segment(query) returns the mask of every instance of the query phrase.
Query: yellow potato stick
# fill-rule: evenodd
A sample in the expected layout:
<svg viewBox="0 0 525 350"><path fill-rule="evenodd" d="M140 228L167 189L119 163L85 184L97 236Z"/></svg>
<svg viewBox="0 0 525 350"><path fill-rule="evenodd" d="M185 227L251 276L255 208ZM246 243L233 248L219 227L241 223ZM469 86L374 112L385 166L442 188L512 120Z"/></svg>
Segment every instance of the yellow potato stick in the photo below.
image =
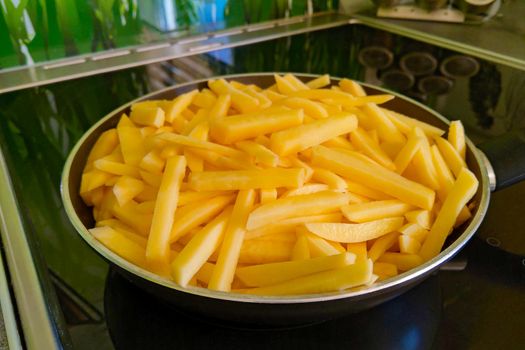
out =
<svg viewBox="0 0 525 350"><path fill-rule="evenodd" d="M270 286L247 289L243 291L248 294L269 295L289 295L308 294L321 293L344 290L353 287L367 283L372 277L373 264L370 260L366 260L337 269L330 270L309 275L298 278Z"/></svg>
<svg viewBox="0 0 525 350"><path fill-rule="evenodd" d="M275 79L278 90L281 94L283 94L287 95L295 91L297 91L297 88L289 81L283 77L280 76L276 74L274 74L274 79Z"/></svg>
<svg viewBox="0 0 525 350"><path fill-rule="evenodd" d="M140 180L127 176L121 176L114 185L112 190L120 206L123 206L137 195L143 191L144 187L144 183Z"/></svg>
<svg viewBox="0 0 525 350"><path fill-rule="evenodd" d="M134 103L131 106L131 111L133 111L137 109L147 108L151 108L158 107L158 105L160 101L158 100L145 100L147 101L142 101Z"/></svg>
<svg viewBox="0 0 525 350"><path fill-rule="evenodd" d="M214 121L224 117L226 116L231 104L231 95L227 94L223 95L220 95L215 102L213 106L208 113L210 122L214 122Z"/></svg>
<svg viewBox="0 0 525 350"><path fill-rule="evenodd" d="M199 171L203 171L204 167L204 160L188 150L184 150L184 155L187 161L187 164L191 171L197 172ZM204 121L199 124L197 124L189 134L188 136L193 137L199 140L206 141L208 136L208 122Z"/></svg>
<svg viewBox="0 0 525 350"><path fill-rule="evenodd" d="M215 121L211 126L210 131L210 136L217 141L226 144L230 144L239 141L278 131L299 125L303 123L304 114L302 110L296 110L286 109L283 107L250 114L232 116L227 118Z"/></svg>
<svg viewBox="0 0 525 350"><path fill-rule="evenodd" d="M356 261L366 260L368 257L368 253L367 246L366 242L358 242L356 243L347 243L347 251L353 253L356 257Z"/></svg>
<svg viewBox="0 0 525 350"><path fill-rule="evenodd" d="M400 251L400 253L414 254L418 253L421 247L421 243L416 239L406 235L400 235L398 239Z"/></svg>
<svg viewBox="0 0 525 350"><path fill-rule="evenodd" d="M170 240L169 238L170 243L174 243L181 237L185 235L197 227L209 221L221 212L235 197L232 195L221 195L213 198L204 203L197 202L189 206L180 208L171 227Z"/></svg>
<svg viewBox="0 0 525 350"><path fill-rule="evenodd" d="M246 141L242 141L235 143L235 147L245 152L249 155L255 158L255 161L259 164L269 167L275 167L278 165L279 159L278 155L263 145L257 142L248 140Z"/></svg>
<svg viewBox="0 0 525 350"><path fill-rule="evenodd" d="M328 185L324 184L320 184L315 183L311 184L307 184L301 187L284 192L281 196L281 198L294 196L310 194L324 191L328 191L330 189Z"/></svg>
<svg viewBox="0 0 525 350"><path fill-rule="evenodd" d="M117 131L119 127L136 127L136 125L130 120L126 114L122 114L117 125Z"/></svg>
<svg viewBox="0 0 525 350"><path fill-rule="evenodd" d="M452 229L457 218L463 207L467 204L477 191L478 185L478 181L473 173L467 169L463 168L449 193L438 214L433 224L427 237L422 246L419 254L425 261L431 259L441 251L446 238Z"/></svg>
<svg viewBox="0 0 525 350"><path fill-rule="evenodd" d="M249 95L255 98L259 101L259 104L258 109L262 110L268 108L272 105L272 101L265 95L260 92L256 91L251 85L250 87L243 91L245 92Z"/></svg>
<svg viewBox="0 0 525 350"><path fill-rule="evenodd" d="M217 95L226 94L231 94L231 105L238 111L242 113L246 113L251 112L257 110L259 105L259 101L255 98L244 92L240 90L235 88L230 84L223 79L218 79L220 80L209 81L208 84L211 90L215 92Z"/></svg>
<svg viewBox="0 0 525 350"><path fill-rule="evenodd" d="M197 94L195 96L192 102L195 106L208 109L212 107L215 102L217 97L216 97L214 93L207 89L203 89Z"/></svg>
<svg viewBox="0 0 525 350"><path fill-rule="evenodd" d="M83 173L81 179L80 190L80 194L84 194L104 185L113 175L105 171L98 169L94 169L87 172Z"/></svg>
<svg viewBox="0 0 525 350"><path fill-rule="evenodd" d="M353 96L360 97L366 96L366 93L360 84L352 80L346 79L342 79L339 83L340 88L344 91L349 93L353 95Z"/></svg>
<svg viewBox="0 0 525 350"><path fill-rule="evenodd" d="M353 96L345 92L341 91L326 89L311 89L307 90L294 91L289 93L290 97L296 97L317 100L330 100L337 101L338 105L342 103L342 101L347 101L350 105L355 99Z"/></svg>
<svg viewBox="0 0 525 350"><path fill-rule="evenodd" d="M287 98L279 102L283 105L293 109L303 109L305 114L313 118L318 119L327 118L329 115L326 109L321 105L323 104L303 98L291 97L292 98Z"/></svg>
<svg viewBox="0 0 525 350"><path fill-rule="evenodd" d="M357 149L361 150L361 152L368 156L384 167L391 170L395 170L395 166L393 161L389 157L381 148L378 143L369 136L365 130L358 128L350 133L350 138L353 146Z"/></svg>
<svg viewBox="0 0 525 350"><path fill-rule="evenodd" d="M233 148L218 144L212 142L199 140L189 136L180 135L171 133L165 133L155 136L159 139L175 144L185 146L192 148L208 150L214 152L227 156L234 157L242 158L244 155L244 153L240 151Z"/></svg>
<svg viewBox="0 0 525 350"><path fill-rule="evenodd" d="M375 262L373 268L373 273L382 277L392 277L398 275L398 270L396 265L388 263Z"/></svg>
<svg viewBox="0 0 525 350"><path fill-rule="evenodd" d="M392 252L386 252L376 261L382 263L387 263L395 265L399 269L397 270L405 271L409 270L420 265L424 262L422 258L418 255L414 254L408 254Z"/></svg>
<svg viewBox="0 0 525 350"><path fill-rule="evenodd" d="M421 121L404 115L395 111L389 110L389 115L393 120L397 119L401 123L408 126L409 129L407 133L411 131L413 128L418 127L422 129L425 134L428 138L438 137L444 134L443 130L430 124ZM395 123L399 126L400 124Z"/></svg>
<svg viewBox="0 0 525 350"><path fill-rule="evenodd" d="M268 90L266 90L262 91L262 94L266 96L270 101L275 102L279 101L286 98L286 95L283 95L275 91L266 89Z"/></svg>
<svg viewBox="0 0 525 350"><path fill-rule="evenodd" d="M370 199L377 200L391 199L392 197L385 194L379 191L370 188L359 183L348 180L346 180L347 186L348 191L349 191L360 196L362 196Z"/></svg>
<svg viewBox="0 0 525 350"><path fill-rule="evenodd" d="M392 232L382 236L375 240L368 252L368 257L374 262L381 256L397 242L400 235L398 232Z"/></svg>
<svg viewBox="0 0 525 350"><path fill-rule="evenodd" d="M472 214L467 206L463 207L458 216L454 224L454 228L461 226L464 223L472 217Z"/></svg>
<svg viewBox="0 0 525 350"><path fill-rule="evenodd" d="M342 207L341 210L343 214L349 221L358 223L391 217L402 216L414 207L399 200L384 200L382 201L375 201L363 203L352 204Z"/></svg>
<svg viewBox="0 0 525 350"><path fill-rule="evenodd" d="M164 110L158 107L142 107L140 108L136 108L132 110L130 114L130 118L134 123L138 125L151 126L158 128L164 125L165 115Z"/></svg>
<svg viewBox="0 0 525 350"><path fill-rule="evenodd" d="M106 156L112 153L117 146L119 142L118 134L116 129L111 129L102 133L97 140L93 146L90 152L86 161L86 164L89 165L96 160Z"/></svg>
<svg viewBox="0 0 525 350"><path fill-rule="evenodd" d="M408 236L420 242L420 243L423 242L427 235L429 231L418 224L416 223L408 223L398 230L400 231L399 232L404 235Z"/></svg>
<svg viewBox="0 0 525 350"><path fill-rule="evenodd" d="M241 282L248 287L256 287L267 286L276 284L315 273L344 267L354 263L356 259L355 255L351 253L347 252L330 256L322 256L304 260L290 261L275 263L257 265L238 268L235 273Z"/></svg>
<svg viewBox="0 0 525 350"><path fill-rule="evenodd" d="M340 104L343 108L347 108L360 107L370 103L375 104L382 104L391 100L395 97L393 95L373 95L358 97L353 97L352 99L344 98L324 99L320 100L329 104Z"/></svg>
<svg viewBox="0 0 525 350"><path fill-rule="evenodd" d="M138 194L135 198L139 202L152 200L156 199L158 192L159 188L153 187L146 184L144 184L144 188L142 192Z"/></svg>
<svg viewBox="0 0 525 350"><path fill-rule="evenodd" d="M183 135L189 135L197 126L202 124L208 121L209 115L209 110L203 109L199 109L196 114L194 118L187 123L184 127L181 133Z"/></svg>
<svg viewBox="0 0 525 350"><path fill-rule="evenodd" d="M438 182L436 170L433 163L429 143L423 132L419 127L414 127L414 133L421 141L420 147L412 159L412 163L414 167L417 172L417 176L420 180L419 182L425 185L430 188L435 190L439 189L439 182Z"/></svg>
<svg viewBox="0 0 525 350"><path fill-rule="evenodd" d="M292 229L290 232L276 232L265 235L257 238L257 240L258 240L281 241L295 243L297 238L296 237L295 233Z"/></svg>
<svg viewBox="0 0 525 350"><path fill-rule="evenodd" d="M138 212L145 214L153 214L156 202L155 200L150 200L152 201L145 201L138 204L137 204L136 208Z"/></svg>
<svg viewBox="0 0 525 350"><path fill-rule="evenodd" d="M247 231L245 235L245 239L263 238L265 236L280 233L284 233L295 232L295 228L300 225L304 223L313 222L340 222L342 218L342 214L338 212L333 213L323 214L318 215L300 216L279 221L275 223L271 223L258 229Z"/></svg>
<svg viewBox="0 0 525 350"><path fill-rule="evenodd" d="M340 251L327 241L323 238L313 234L309 232L303 227L299 227L296 232L303 235L307 238L309 250L312 257L329 256L336 255L340 254Z"/></svg>
<svg viewBox="0 0 525 350"><path fill-rule="evenodd" d="M199 157L192 152L187 150L184 151L184 156L186 159L188 167L192 172L199 172L204 170L204 163L203 159Z"/></svg>
<svg viewBox="0 0 525 350"><path fill-rule="evenodd" d="M165 159L163 159L158 151L150 151L143 157L139 164L139 167L151 173L156 173L158 174L162 172L164 168L165 164Z"/></svg>
<svg viewBox="0 0 525 350"><path fill-rule="evenodd" d="M432 212L427 210L413 210L415 211L410 211L405 213L404 215L407 221L411 223L416 223L425 229L430 229L432 222L433 219Z"/></svg>
<svg viewBox="0 0 525 350"><path fill-rule="evenodd" d="M182 156L176 156L167 160L166 168L162 177L153 214L153 218L147 244L146 256L149 261L156 263L169 263L169 244L171 228L173 224L175 212L177 208L180 186L186 170L186 159Z"/></svg>
<svg viewBox="0 0 525 350"><path fill-rule="evenodd" d="M385 193L413 205L426 209L431 209L433 205L435 197L435 192L428 188L420 184L405 178L396 173L381 166L369 162L365 162L362 158L347 152L343 152L327 148L323 146L317 146L313 148L312 163L316 166L323 167L336 173L337 174Z"/></svg>
<svg viewBox="0 0 525 350"><path fill-rule="evenodd" d="M378 132L380 139L384 141L393 142L404 142L405 138L399 130L386 114L383 110L373 103L368 103L362 106L362 110L368 115L375 128Z"/></svg>
<svg viewBox="0 0 525 350"><path fill-rule="evenodd" d="M329 188L339 190L347 190L348 186L347 182L337 175L331 171L325 169L319 168L314 168L313 170L312 180L320 182L325 184L329 186Z"/></svg>
<svg viewBox="0 0 525 350"><path fill-rule="evenodd" d="M277 191L275 188L272 188L268 189L260 189L260 193L259 194L260 198L259 202L261 203L259 204L265 204L269 202L273 201L277 199Z"/></svg>
<svg viewBox="0 0 525 350"><path fill-rule="evenodd" d="M331 80L330 81L330 76L327 74L325 74L317 78L311 80L306 83L307 86L311 89L319 89L324 87L330 84Z"/></svg>
<svg viewBox="0 0 525 350"><path fill-rule="evenodd" d="M163 109L165 113L165 120L171 124L176 119L183 119L180 115L192 102L195 97L198 93L198 90L194 90L178 96L174 99L169 101L161 101L158 103L159 107Z"/></svg>
<svg viewBox="0 0 525 350"><path fill-rule="evenodd" d="M367 132L367 133L370 138L378 145L379 145L379 137L376 129L372 129Z"/></svg>
<svg viewBox="0 0 525 350"><path fill-rule="evenodd" d="M317 193L281 198L256 208L249 216L247 224L247 229L252 230L269 224L276 221L299 216L324 214L333 212L337 210L342 206L348 203L348 196L345 194L326 191Z"/></svg>
<svg viewBox="0 0 525 350"><path fill-rule="evenodd" d="M194 277L200 282L204 283L204 284L208 285L212 274L215 267L215 264L209 262L205 262L202 267L198 270Z"/></svg>
<svg viewBox="0 0 525 350"><path fill-rule="evenodd" d="M142 214L136 210L136 203L129 201L125 206L121 207L116 203L109 209L114 217L115 217L121 221L125 224L129 226L136 232L146 237L149 234L152 221L152 215L148 214Z"/></svg>
<svg viewBox="0 0 525 350"><path fill-rule="evenodd" d="M144 247L125 236L124 234L120 233L108 226L98 227L89 230L91 234L105 246L112 251L123 258L141 267L145 268L147 264L145 257L145 252Z"/></svg>
<svg viewBox="0 0 525 350"><path fill-rule="evenodd" d="M188 191L184 191L179 194L178 206L185 206L185 205L197 202L203 202L215 197L222 195L228 194L228 191L208 191L204 192Z"/></svg>
<svg viewBox="0 0 525 350"><path fill-rule="evenodd" d="M121 148L122 155L126 164L134 166L138 166L145 154L145 151L140 130L139 128L133 127L122 126L117 128L117 131Z"/></svg>
<svg viewBox="0 0 525 350"><path fill-rule="evenodd" d="M322 145L332 148L341 148L351 150L355 150L355 149L351 142L344 137L344 135L342 136L338 136L322 143Z"/></svg>
<svg viewBox="0 0 525 350"><path fill-rule="evenodd" d="M114 218L108 219L97 221L96 227L102 227L106 226L111 228L126 236L128 238L134 241L145 248L147 243L147 239L143 236L134 231L133 229L119 220Z"/></svg>
<svg viewBox="0 0 525 350"><path fill-rule="evenodd" d="M299 152L313 146L318 145L332 138L355 130L357 126L357 120L354 115L346 114L341 114L324 119L319 120L312 123L291 128L273 133L270 138L270 148L276 153L281 156L285 156Z"/></svg>
<svg viewBox="0 0 525 350"><path fill-rule="evenodd" d="M408 139L406 143L399 152L396 157L394 161L395 166L395 170L398 174L402 174L413 159L422 146L423 140L419 137L413 134L411 134Z"/></svg>
<svg viewBox="0 0 525 350"><path fill-rule="evenodd" d="M230 291L242 245L244 239L246 220L254 204L255 194L255 190L243 190L238 193L231 217L228 222L223 241L220 250L217 261L208 285L208 289L223 291Z"/></svg>
<svg viewBox="0 0 525 350"><path fill-rule="evenodd" d="M463 125L460 120L455 120L450 123L448 134L448 140L464 161L466 156L466 149L465 134Z"/></svg>
<svg viewBox="0 0 525 350"><path fill-rule="evenodd" d="M262 240L253 239L244 241L239 256L239 264L260 264L278 262L287 261L291 256L294 244L293 242Z"/></svg>
<svg viewBox="0 0 525 350"><path fill-rule="evenodd" d="M308 259L310 259L310 255L309 244L308 240L304 234L298 234L297 237L296 241L293 247L292 253L290 259L293 261L298 261Z"/></svg>
<svg viewBox="0 0 525 350"><path fill-rule="evenodd" d="M434 139L438 148L446 163L457 178L463 168L467 167L465 162L458 152L456 150L449 142L444 139L440 137L437 137Z"/></svg>
<svg viewBox="0 0 525 350"><path fill-rule="evenodd" d="M125 164L108 160L105 157L97 160L93 163L95 168L106 173L117 175L126 175L137 178L140 178L140 173L138 167L127 164ZM98 173L94 173L94 174L98 175Z"/></svg>
<svg viewBox="0 0 525 350"><path fill-rule="evenodd" d="M431 148L432 160L436 169L437 178L439 185L439 189L435 192L442 203L445 200L448 193L452 187L454 183L454 177L436 145L432 145Z"/></svg>
<svg viewBox="0 0 525 350"><path fill-rule="evenodd" d="M386 218L357 224L347 223L306 223L305 226L307 230L321 237L332 241L344 243L352 243L361 242L377 238L389 233L397 230L403 225L404 219L401 217L396 217L392 218Z"/></svg>
<svg viewBox="0 0 525 350"><path fill-rule="evenodd" d="M304 181L305 183L310 181L313 174L313 170L309 165L297 158L292 156L290 159L291 167L298 168L303 168L305 172L305 176Z"/></svg>
<svg viewBox="0 0 525 350"><path fill-rule="evenodd" d="M225 190L260 189L263 188L288 187L299 187L303 185L305 176L305 170L298 168L287 169L267 168L269 169L253 170L214 171L207 171L191 173L188 180L190 189L198 191Z"/></svg>
<svg viewBox="0 0 525 350"><path fill-rule="evenodd" d="M294 86L297 91L301 90L305 90L310 89L308 86L292 74L288 73L283 76L283 79L287 80L289 82Z"/></svg>
<svg viewBox="0 0 525 350"><path fill-rule="evenodd" d="M225 230L232 211L232 207L227 207L223 212L210 222L201 230L195 235L175 258L171 264L171 271L174 281L180 285L185 287L206 262L208 259L219 246L222 241Z"/></svg>

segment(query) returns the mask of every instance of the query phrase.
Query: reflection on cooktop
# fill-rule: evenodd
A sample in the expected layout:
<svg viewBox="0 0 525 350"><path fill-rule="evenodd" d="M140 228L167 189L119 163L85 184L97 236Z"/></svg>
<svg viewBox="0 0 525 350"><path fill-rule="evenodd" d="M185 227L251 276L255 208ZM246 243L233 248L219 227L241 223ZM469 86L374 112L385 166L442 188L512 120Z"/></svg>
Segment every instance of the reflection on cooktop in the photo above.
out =
<svg viewBox="0 0 525 350"><path fill-rule="evenodd" d="M195 319L176 310L138 288L112 269L108 275L105 292L105 309L109 331L116 349L203 349L212 347L222 349L339 349L348 348L371 349L427 349L431 348L441 317L441 290L438 277L433 276L403 295L391 301L364 312L314 325L288 329L267 330L231 328L223 324L213 324L204 319Z"/></svg>

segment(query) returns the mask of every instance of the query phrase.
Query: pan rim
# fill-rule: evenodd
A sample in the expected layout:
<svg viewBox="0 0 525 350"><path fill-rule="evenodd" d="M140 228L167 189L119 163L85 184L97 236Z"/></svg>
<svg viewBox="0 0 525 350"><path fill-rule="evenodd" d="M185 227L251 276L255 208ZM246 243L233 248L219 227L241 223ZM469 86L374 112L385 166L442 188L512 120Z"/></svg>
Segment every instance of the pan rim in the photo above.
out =
<svg viewBox="0 0 525 350"><path fill-rule="evenodd" d="M102 124L113 117L119 111L127 108L132 104L177 88L181 88L205 82L211 79L232 79L245 77L270 76L277 73L281 74L289 72L259 72L253 73L230 74L197 80L164 88L147 94L118 107L103 117L88 129L75 144L68 156L62 171L60 189L62 200L67 216L79 235L99 254L109 262L136 276L155 284L180 292L228 302L256 303L261 304L298 304L337 300L349 298L358 299L381 293L383 291L418 279L429 273L454 256L465 245L478 229L487 210L490 197L489 179L487 169L481 154L467 136L466 143L480 169L481 178L479 183L481 194L477 211L464 231L448 247L435 257L415 268L393 277L369 286L364 286L339 292L283 296L270 296L252 295L229 292L215 291L199 287L183 287L168 279L141 268L129 262L107 248L92 236L80 220L72 204L69 188L69 174L73 160L80 147L91 134ZM408 97L384 88L358 81L361 85L386 93L391 94L425 110L446 124L451 122L434 110ZM295 75L305 77L315 78L322 75L317 74L290 72ZM344 78L330 76L330 80L340 80Z"/></svg>

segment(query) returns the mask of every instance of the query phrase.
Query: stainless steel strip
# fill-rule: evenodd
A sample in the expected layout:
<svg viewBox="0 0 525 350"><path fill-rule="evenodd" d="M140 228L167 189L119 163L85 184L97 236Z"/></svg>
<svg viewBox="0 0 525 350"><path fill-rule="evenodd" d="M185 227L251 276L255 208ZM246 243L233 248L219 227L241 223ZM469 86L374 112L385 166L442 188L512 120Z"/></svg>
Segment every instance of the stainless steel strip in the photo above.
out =
<svg viewBox="0 0 525 350"><path fill-rule="evenodd" d="M235 47L318 30L326 29L349 24L350 16L333 13L324 13L311 16L306 16L273 21L249 26L245 26L182 39L172 39L171 43L160 43L120 49L117 51L100 54L87 55L25 67L19 67L0 71L0 93L18 90L117 70L124 69L207 52L221 48Z"/></svg>
<svg viewBox="0 0 525 350"><path fill-rule="evenodd" d="M56 338L49 312L46 306L42 290L39 281L30 249L19 213L15 196L3 153L0 148L0 206L0 229L8 266L15 295L19 315L21 320L24 339L28 349L59 349L58 339Z"/></svg>
<svg viewBox="0 0 525 350"><path fill-rule="evenodd" d="M5 335L7 342L8 349L15 350L22 349L20 337L18 330L17 323L13 306L11 299L10 293L8 288L8 284L2 257L0 255L0 317L3 323L3 330L0 325L0 332L5 331ZM0 343L0 349L2 346Z"/></svg>

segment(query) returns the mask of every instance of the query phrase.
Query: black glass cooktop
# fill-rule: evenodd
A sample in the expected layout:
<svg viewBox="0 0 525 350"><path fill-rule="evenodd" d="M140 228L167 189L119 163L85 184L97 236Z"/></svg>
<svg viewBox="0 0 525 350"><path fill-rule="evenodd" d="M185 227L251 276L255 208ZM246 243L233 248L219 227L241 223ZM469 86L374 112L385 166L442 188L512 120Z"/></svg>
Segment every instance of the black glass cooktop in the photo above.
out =
<svg viewBox="0 0 525 350"><path fill-rule="evenodd" d="M186 315L152 298L117 274L80 239L64 213L59 193L60 173L67 154L81 135L97 120L118 106L148 92L181 82L223 74L266 71L329 73L334 76L348 77L396 89L434 108L450 119L461 119L472 139L479 142L525 126L525 72L495 64L359 25L305 34L117 72L0 95L0 144L9 168L25 227L28 232L33 254L40 263L38 267L48 286L43 289L62 343L80 349L182 348L188 349L212 346L222 349L311 349L367 348L382 349L519 349L525 347L525 228L522 199L525 195L525 183L494 194L486 221L458 259L409 293L366 312L301 328L270 330L239 329Z"/></svg>

